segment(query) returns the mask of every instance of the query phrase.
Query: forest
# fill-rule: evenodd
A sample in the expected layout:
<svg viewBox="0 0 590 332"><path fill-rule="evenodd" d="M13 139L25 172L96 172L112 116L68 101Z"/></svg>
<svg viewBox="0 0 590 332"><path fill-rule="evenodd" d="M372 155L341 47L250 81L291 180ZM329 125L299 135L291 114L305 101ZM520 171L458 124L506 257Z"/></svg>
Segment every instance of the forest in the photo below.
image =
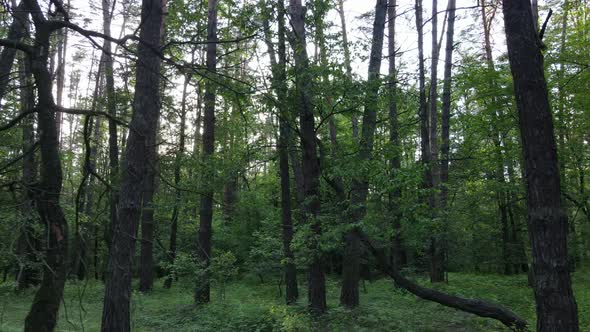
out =
<svg viewBox="0 0 590 332"><path fill-rule="evenodd" d="M564 332L590 331L590 190L586 178L590 171L590 91L590 5L584 0L83 0L1 0L0 27L0 331L470 331L519 331Z"/></svg>

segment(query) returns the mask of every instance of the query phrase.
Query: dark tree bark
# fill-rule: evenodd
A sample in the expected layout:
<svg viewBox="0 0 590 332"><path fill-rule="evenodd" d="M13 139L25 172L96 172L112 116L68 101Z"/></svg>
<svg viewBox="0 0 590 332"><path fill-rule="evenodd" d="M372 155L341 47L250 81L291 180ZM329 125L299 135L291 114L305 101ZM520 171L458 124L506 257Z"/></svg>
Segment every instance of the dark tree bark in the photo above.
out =
<svg viewBox="0 0 590 332"><path fill-rule="evenodd" d="M379 75L382 58L385 24L388 0L377 0L375 8L375 17L373 25L373 32L367 83L368 87L365 97L365 106L362 121L362 128L357 160L362 163L367 163L372 159L378 104L378 99L380 82ZM350 308L358 306L359 300L360 257L361 253L360 242L354 231L359 225L366 213L366 203L369 186L369 180L366 173L353 177L352 184L350 214L349 218L352 228L345 236L345 246L343 258L342 284L340 301L343 306Z"/></svg>
<svg viewBox="0 0 590 332"><path fill-rule="evenodd" d="M317 314L322 314L327 310L326 299L325 278L322 261L322 257L317 239L321 233L321 225L318 218L321 208L321 202L319 196L319 180L320 172L315 133L314 107L312 102L313 98L312 79L309 68L309 60L306 48L305 21L301 0L290 0L290 13L294 36L293 45L295 64L296 87L300 104L300 130L301 146L303 154L302 163L302 174L305 199L301 207L303 223L310 224L314 237L307 242L313 254L310 258L310 264L308 270L308 298L310 309Z"/></svg>
<svg viewBox="0 0 590 332"><path fill-rule="evenodd" d="M541 50L541 42L536 31L530 2L526 0L503 0L503 11L509 58L514 84L514 89L517 105L523 152L526 183L529 232L531 241L533 261L533 279L537 316L537 331L579 331L577 307L573 293L568 265L567 240L568 231L567 216L561 207L561 191L559 170L551 111L549 105L547 86L544 74L543 57Z"/></svg>
<svg viewBox="0 0 590 332"><path fill-rule="evenodd" d="M437 42L438 38L438 11L437 0L432 0L432 13L431 22L432 26L431 43L432 52L431 67L431 80L429 94L429 142L430 162L429 166L431 174L431 188L438 188L440 179L439 168L438 127L438 71L439 47ZM444 232L438 231L430 239L429 256L430 254L430 278L431 282L441 282L445 281L444 252ZM431 199L431 214L434 216L438 215L438 201L435 193L433 193Z"/></svg>
<svg viewBox="0 0 590 332"><path fill-rule="evenodd" d="M7 40L19 42L27 33L27 14L25 1L21 1L13 10L12 14L13 20L8 30ZM3 47L0 56L0 101L3 98L7 87L11 79L10 75L11 73L17 50L11 47Z"/></svg>
<svg viewBox="0 0 590 332"><path fill-rule="evenodd" d="M202 160L206 168L201 177L201 185L205 188L201 197L200 212L200 220L198 236L198 250L197 254L204 268L208 268L210 263L212 230L213 204L213 198L214 192L212 186L213 173L211 162L214 158L215 136L215 112L216 90L215 83L211 80L207 80L205 84L204 109L202 148ZM207 40L206 64L207 70L211 75L215 75L217 66L217 0L209 0L208 5ZM200 303L208 303L210 300L210 284L209 275L205 274L203 278L196 287L194 297L195 302Z"/></svg>
<svg viewBox="0 0 590 332"><path fill-rule="evenodd" d="M46 225L45 262L43 266L43 277L40 288L35 295L31 308L25 320L25 331L53 331L57 322L58 313L65 283L67 267L68 227L64 214L59 202L62 186L62 171L59 150L59 143L54 118L54 114L57 109L53 99L51 77L48 71L48 61L49 39L53 30L48 27L48 22L43 15L38 3L34 0L25 0L26 9L31 13L35 27L34 46L28 50L28 58L38 92L38 102L37 106L40 148L41 152L40 181L35 193L35 202L42 224Z"/></svg>
<svg viewBox="0 0 590 332"><path fill-rule="evenodd" d="M286 48L286 40L285 13L284 0L278 0L277 5L278 37L278 54L275 54L274 46L271 39L270 25L267 19L264 22L265 39L269 53L272 68L273 78L273 86L277 99L277 106L279 110L279 142L278 146L279 162L279 170L281 194L281 214L283 249L283 254L286 260L284 267L284 276L286 289L285 298L287 304L295 304L299 296L297 280L297 272L294 260L294 255L291 249L291 244L294 232L293 225L291 205L291 189L289 165L289 149L291 141L290 137L289 118L288 109L285 101L287 100L287 86L286 65L287 61Z"/></svg>
<svg viewBox="0 0 590 332"><path fill-rule="evenodd" d="M104 39L103 46L103 54L105 55L104 66L105 83L107 102L107 111L110 116L108 122L108 139L109 173L111 188L109 195L109 215L110 223L105 226L106 232L105 236L108 247L110 248L111 231L117 223L117 206L119 199L119 151L117 133L117 122L114 120L117 116L117 110L114 81L113 58L111 54L111 42ZM103 28L103 33L107 36L111 36L111 23L113 11L114 0L111 5L111 0L102 0Z"/></svg>
<svg viewBox="0 0 590 332"><path fill-rule="evenodd" d="M381 250L377 249L367 236L361 231L357 229L357 234L363 243L377 259L378 266L382 271L393 279L396 285L405 289L417 296L425 300L432 301L448 307L454 308L462 311L474 314L481 317L491 318L499 321L511 329L517 331L527 331L527 322L508 309L496 304L477 299L471 299L444 293L440 291L423 287L416 283L402 276L396 268L389 263L385 254Z"/></svg>
<svg viewBox="0 0 590 332"><path fill-rule="evenodd" d="M392 150L392 156L389 162L390 180L394 181L401 167L401 146L399 136L399 125L397 101L397 74L395 56L396 58L396 41L395 37L396 31L396 14L397 0L389 0L388 9L388 43L389 73L389 142ZM407 256L402 244L401 225L401 216L397 207L398 202L401 197L401 189L397 187L388 194L388 209L392 219L392 225L394 229L392 252L392 264L398 268L407 263Z"/></svg>
<svg viewBox="0 0 590 332"><path fill-rule="evenodd" d="M185 74L183 88L181 105L180 124L179 143L177 152L175 156L174 173L174 183L177 188L175 194L175 200L172 214L169 247L168 257L170 265L174 263L176 256L178 219L180 212L181 196L182 192L178 187L181 180L181 172L182 160L185 149L185 137L186 115L186 110L187 88L191 79L191 74ZM170 288L172 284L172 276L168 276L164 283L164 288Z"/></svg>
<svg viewBox="0 0 590 332"><path fill-rule="evenodd" d="M154 212L153 199L156 187L156 170L155 168L157 163L155 150L150 150L148 157L148 167L144 181L141 217L141 237L140 260L140 273L139 290L143 293L147 293L151 291L153 287L154 275L154 261L153 257L154 237Z"/></svg>
<svg viewBox="0 0 590 332"><path fill-rule="evenodd" d="M164 10L165 6L163 0L143 0L142 5L140 37L143 41L138 46L138 53L135 94L133 104L133 113L125 152L118 213L118 220L113 230L106 284L102 320L102 331L130 331L130 306L132 267L133 256L135 248L135 240L142 207L142 193L145 185L143 179L147 174L150 153L154 153L157 127L160 110L160 75L161 59L155 51L160 49Z"/></svg>
<svg viewBox="0 0 590 332"><path fill-rule="evenodd" d="M33 227L37 220L34 214L35 207L34 202L35 194L33 188L34 183L37 181L37 165L35 159L35 138L34 119L33 115L29 115L22 121L22 137L23 165L22 180L25 187L21 212L23 219L17 244L17 254L19 258L19 271L16 280L18 291L39 283L37 270L30 265L37 261L36 253L39 249L40 244ZM20 109L21 112L26 112L33 108L35 99L33 84L34 84L28 61L24 55L19 60Z"/></svg>
<svg viewBox="0 0 590 332"><path fill-rule="evenodd" d="M441 130L441 152L440 175L441 188L440 199L440 205L441 211L446 211L448 207L448 188L447 186L449 178L450 141L451 96L452 82L453 50L454 52L454 32L456 12L456 0L449 0L448 5L448 11L445 54L445 60L443 84Z"/></svg>

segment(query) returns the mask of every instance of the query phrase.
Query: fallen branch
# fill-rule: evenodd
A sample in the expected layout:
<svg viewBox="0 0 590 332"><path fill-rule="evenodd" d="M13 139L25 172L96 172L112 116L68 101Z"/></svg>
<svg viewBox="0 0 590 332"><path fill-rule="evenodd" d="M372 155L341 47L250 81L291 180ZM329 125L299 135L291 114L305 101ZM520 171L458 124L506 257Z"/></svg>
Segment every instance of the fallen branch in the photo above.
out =
<svg viewBox="0 0 590 332"><path fill-rule="evenodd" d="M377 260L380 269L394 280L397 286L404 288L413 294L423 299L435 302L445 306L453 308L479 316L498 320L513 331L527 331L527 322L508 309L496 304L477 299L470 299L444 293L440 291L423 287L399 274L396 268L391 265L383 252L375 247L365 233L357 229L356 234L362 242L371 252Z"/></svg>

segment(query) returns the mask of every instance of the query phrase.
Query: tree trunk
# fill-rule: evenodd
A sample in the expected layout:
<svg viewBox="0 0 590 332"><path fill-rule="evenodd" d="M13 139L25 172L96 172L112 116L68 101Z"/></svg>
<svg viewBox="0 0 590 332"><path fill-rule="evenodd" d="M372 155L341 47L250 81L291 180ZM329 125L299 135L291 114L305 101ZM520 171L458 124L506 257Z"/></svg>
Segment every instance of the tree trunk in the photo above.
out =
<svg viewBox="0 0 590 332"><path fill-rule="evenodd" d="M448 189L447 185L449 180L450 139L451 98L452 80L453 53L454 47L454 32L456 12L456 0L449 0L448 5L448 11L446 39L445 61L442 103L441 144L440 179L441 184L440 201L440 211L447 211L448 205ZM448 220L445 214L443 223L447 224ZM446 266L446 258L444 256L443 266ZM446 256L446 248L442 254ZM443 243L446 243L446 239L443 239Z"/></svg>
<svg viewBox="0 0 590 332"><path fill-rule="evenodd" d="M439 184L439 165L438 130L438 112L437 108L438 104L438 71L439 49L437 41L438 39L438 12L437 0L432 0L432 13L431 22L432 26L431 43L432 52L431 67L431 81L429 95L429 144L430 162L429 166L431 174L431 188L438 188ZM430 278L431 282L442 282L445 280L444 253L444 231L437 231L431 236L429 249L430 261ZM437 194L432 193L430 211L433 217L433 221L436 220L438 205Z"/></svg>
<svg viewBox="0 0 590 332"><path fill-rule="evenodd" d="M28 20L25 1L21 0L18 6L13 9L12 15L13 19L8 31L7 40L18 42L27 34L28 27L27 20ZM10 76L17 51L16 48L8 47L3 47L0 56L0 102L3 98L7 87L11 80Z"/></svg>
<svg viewBox="0 0 590 332"><path fill-rule="evenodd" d="M202 174L201 183L204 189L201 197L200 210L200 222L198 234L198 250L197 254L204 268L208 268L210 264L211 248L214 188L212 187L213 181L213 175L212 162L214 158L215 136L215 113L216 91L215 83L211 80L207 80L205 84L203 133L202 144L202 159L205 169ZM217 72L217 10L218 12L217 0L209 0L208 5L207 40L206 64L207 70L212 76ZM210 280L207 272L196 287L194 297L195 302L200 303L208 303L210 300Z"/></svg>
<svg viewBox="0 0 590 332"><path fill-rule="evenodd" d="M294 36L293 45L295 64L296 87L300 104L300 129L301 147L303 152L302 165L302 174L305 200L301 206L302 222L310 224L313 236L307 243L312 252L308 274L308 297L310 309L316 314L322 314L327 310L326 299L325 279L322 261L322 255L317 240L321 233L321 224L317 218L321 209L321 203L319 195L319 179L320 173L315 132L315 121L314 116L312 79L309 67L309 60L306 48L305 21L301 0L290 0L290 13Z"/></svg>
<svg viewBox="0 0 590 332"><path fill-rule="evenodd" d="M39 139L41 152L40 181L35 193L37 210L41 219L41 224L46 225L45 262L43 269L43 278L40 287L35 295L31 308L25 320L25 331L53 331L57 322L59 308L62 299L66 276L67 266L68 229L66 219L60 204L60 197L62 186L62 170L59 149L59 143L54 118L54 113L56 109L52 94L51 76L48 70L48 53L51 30L47 28L47 21L43 16L40 8L37 2L33 0L26 0L26 7L33 15L35 26L35 35L34 46L29 56L31 68L38 91L38 124L40 135Z"/></svg>
<svg viewBox="0 0 590 332"><path fill-rule="evenodd" d="M281 194L281 215L283 248L283 252L286 262L284 265L284 276L286 287L285 299L287 305L296 303L299 295L298 291L297 272L294 260L294 255L291 249L291 244L294 232L293 225L291 205L291 189L289 165L289 149L291 141L290 137L289 118L288 109L285 102L287 99L287 85L286 66L287 60L285 34L284 0L277 1L278 29L278 62L276 59L274 47L271 40L270 27L268 20L264 20L265 38L269 52L273 74L273 88L277 97L277 106L279 109L279 142L278 146L279 162L279 170Z"/></svg>
<svg viewBox="0 0 590 332"><path fill-rule="evenodd" d="M106 87L107 107L107 111L110 116L108 122L108 139L109 173L111 187L111 191L109 195L109 216L110 221L105 228L107 229L106 239L107 245L110 248L111 233L117 223L117 206L119 199L119 151L117 133L117 124L114 120L117 116L117 108L114 81L113 59L111 55L111 41L104 40L103 46L104 62L104 71ZM103 28L104 35L111 36L112 7L111 0L102 0Z"/></svg>
<svg viewBox="0 0 590 332"><path fill-rule="evenodd" d="M164 0L143 0L142 5L140 38L144 41L138 45L138 53L135 94L133 104L133 113L127 142L121 184L118 214L118 221L113 228L102 319L102 331L130 332L130 306L132 267L138 225L141 213L142 201L142 193L145 185L143 179L147 174L150 153L155 153L155 146L157 126L160 110L160 74L161 60L159 56L153 49L160 49L164 10Z"/></svg>
<svg viewBox="0 0 590 332"><path fill-rule="evenodd" d="M351 58L348 37L345 14L344 11L344 0L338 0L338 11L340 19L341 25L342 40L343 44L344 56L344 62L348 81L352 82L352 75ZM352 134L355 139L358 137L358 119L357 115L353 113L351 117L352 127Z"/></svg>
<svg viewBox="0 0 590 332"><path fill-rule="evenodd" d="M537 317L537 331L579 331L577 307L572 289L568 265L567 242L567 217L561 206L561 194L559 170L552 117L549 105L547 86L545 81L541 43L536 31L529 0L503 0L503 9L509 60L514 83L523 151L526 183L528 219L533 259L533 278Z"/></svg>
<svg viewBox="0 0 590 332"><path fill-rule="evenodd" d="M180 124L179 143L177 152L175 157L174 172L174 183L177 188L176 189L174 206L172 214L170 236L168 257L170 265L174 263L176 256L177 236L178 220L180 212L181 197L182 191L178 188L181 178L181 172L182 160L185 149L185 137L186 115L186 110L187 88L190 82L191 76L190 74L185 74L183 88L181 105ZM168 276L165 281L164 288L170 288L172 284L172 276Z"/></svg>
<svg viewBox="0 0 590 332"><path fill-rule="evenodd" d="M139 290L143 293L147 293L151 291L153 287L154 275L154 261L153 257L154 231L154 212L153 199L156 187L155 177L157 160L155 151L150 150L148 158L148 167L144 181L143 195L142 200L141 225L141 237L140 260L140 273Z"/></svg>
<svg viewBox="0 0 590 332"><path fill-rule="evenodd" d="M31 115L23 119L22 128L23 171L22 174L22 180L25 187L21 212L23 219L17 244L17 253L19 261L19 272L17 278L17 289L20 290L39 283L37 269L30 267L32 263L37 261L36 253L39 249L40 244L33 227L37 220L34 214L34 203L35 193L32 188L37 179L37 167L35 159L35 140L34 117L35 116ZM26 57L22 56L19 60L20 109L21 112L26 112L33 108L35 99L33 87L34 83L31 76L30 65Z"/></svg>
<svg viewBox="0 0 590 332"><path fill-rule="evenodd" d="M377 111L379 107L378 100L380 82L379 73L381 65L385 24L388 0L377 0L375 8L375 15L367 83L368 87L365 99L365 105L362 123L362 129L357 160L362 163L371 162L373 149L376 124ZM350 308L358 306L359 300L360 255L361 251L360 242L354 231L360 224L366 213L366 203L369 186L369 180L365 172L354 177L352 181L351 204L349 217L352 228L345 236L345 246L343 258L343 277L340 301L343 306Z"/></svg>

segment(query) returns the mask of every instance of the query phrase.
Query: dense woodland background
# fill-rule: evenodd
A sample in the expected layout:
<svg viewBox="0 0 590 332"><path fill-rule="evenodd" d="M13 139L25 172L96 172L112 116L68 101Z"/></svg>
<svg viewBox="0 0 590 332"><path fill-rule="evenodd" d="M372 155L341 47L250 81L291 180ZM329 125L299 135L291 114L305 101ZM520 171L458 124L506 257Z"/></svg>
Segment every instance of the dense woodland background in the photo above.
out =
<svg viewBox="0 0 590 332"><path fill-rule="evenodd" d="M500 330L577 331L590 329L590 280L585 273L590 256L590 145L589 88L590 6L583 0L426 1L378 0L368 12L358 15L346 8L364 8L354 0L216 0L202 1L128 0L118 1L4 0L1 13L0 40L0 330L53 331L107 331L316 330L483 331Z"/></svg>

